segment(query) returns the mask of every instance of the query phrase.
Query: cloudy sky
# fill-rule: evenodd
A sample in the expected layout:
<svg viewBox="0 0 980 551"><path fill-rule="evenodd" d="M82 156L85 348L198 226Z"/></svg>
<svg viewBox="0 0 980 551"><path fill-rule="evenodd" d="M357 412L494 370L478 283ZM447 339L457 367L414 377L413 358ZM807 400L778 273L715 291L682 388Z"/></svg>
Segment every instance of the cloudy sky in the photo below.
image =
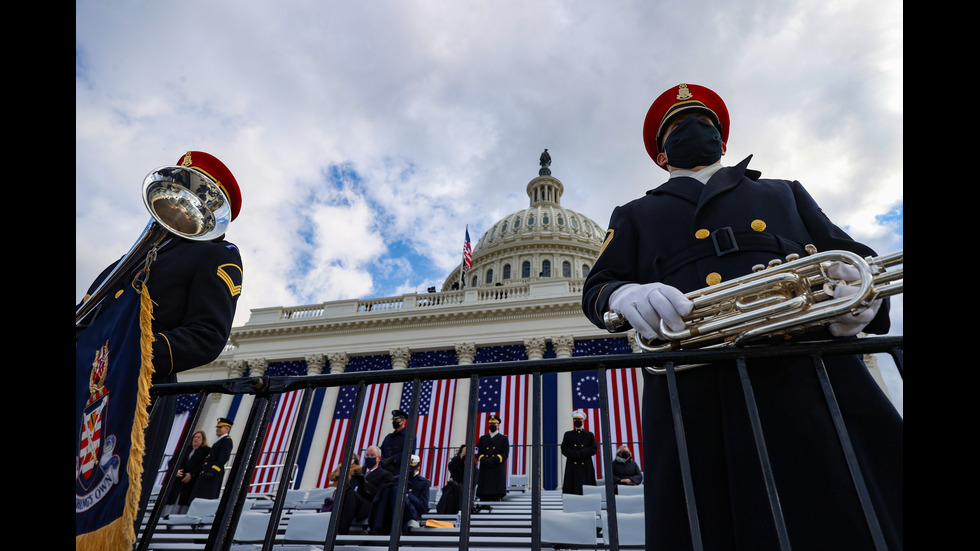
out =
<svg viewBox="0 0 980 551"><path fill-rule="evenodd" d="M878 0L797 0L664 2L653 0L490 0L240 1L224 0L156 2L76 0L76 302L99 272L131 246L149 219L139 195L142 178L157 166L172 165L189 148L213 153L230 167L243 189L243 210L226 235L241 248L246 278L235 325L246 323L251 308L297 305L349 298L393 296L439 286L458 261L466 225L474 243L498 218L527 206L526 183L537 175L539 153L546 147L553 157L552 173L566 185L561 204L606 225L611 209L662 183L666 174L646 155L641 136L643 120L653 98L683 81L708 86L724 97L732 117L726 164L750 155L763 176L801 180L832 220L881 253L903 248L903 10L901 2ZM893 333L902 334L901 300L894 307Z"/></svg>

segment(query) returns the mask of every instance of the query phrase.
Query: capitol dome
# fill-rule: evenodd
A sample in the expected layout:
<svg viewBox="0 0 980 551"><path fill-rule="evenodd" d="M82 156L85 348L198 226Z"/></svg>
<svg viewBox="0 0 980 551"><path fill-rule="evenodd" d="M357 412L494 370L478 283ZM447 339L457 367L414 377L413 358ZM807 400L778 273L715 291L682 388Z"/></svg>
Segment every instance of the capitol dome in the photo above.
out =
<svg viewBox="0 0 980 551"><path fill-rule="evenodd" d="M465 275L465 287L487 287L554 279L584 279L598 255L605 235L605 229L586 216L561 206L560 201L564 187L561 181L550 174L550 157L546 151L542 154L539 175L528 183L526 189L530 202L529 207L506 216L491 226L476 243L473 249L472 265ZM441 290L446 291L460 287L460 266L456 267L446 280Z"/></svg>

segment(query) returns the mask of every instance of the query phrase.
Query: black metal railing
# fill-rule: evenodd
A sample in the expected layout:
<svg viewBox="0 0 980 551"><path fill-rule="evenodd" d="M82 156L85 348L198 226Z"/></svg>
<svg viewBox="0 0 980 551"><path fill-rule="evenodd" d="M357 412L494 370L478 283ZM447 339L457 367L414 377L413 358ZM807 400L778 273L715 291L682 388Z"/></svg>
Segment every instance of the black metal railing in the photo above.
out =
<svg viewBox="0 0 980 551"><path fill-rule="evenodd" d="M358 386L350 426L359 425L364 406L366 385L444 379L469 379L471 389L479 388L479 378L532 373L531 410L531 458L529 476L532 511L541 511L542 473L542 374L596 370L599 381L604 381L607 370L658 366L668 379L677 442L691 522L693 547L700 550L700 533L682 421L676 394L675 365L728 361L737 364L756 441L764 442L745 366L748 360L781 356L805 356L813 359L843 450L848 459L855 488L865 512L869 532L880 549L884 549L883 538L847 437L847 431L822 364L825 355L890 353L902 378L904 336L890 336L827 342L809 342L783 346L604 355L392 370L366 371L320 375L247 377L217 381L155 385L150 392L156 395L198 394L198 399L186 426L196 427L206 398L213 393L254 395L254 401L207 539L206 549L217 551L229 550L240 517L278 394L299 390L304 391L283 465L295 465L315 389L323 387ZM412 384L411 406L395 503L404 503L409 459L414 448L421 384ZM263 550L272 549L277 532L292 469L281 469ZM604 477L609 532L604 537L606 548L616 551L619 547L614 483L611 476ZM164 507L153 506L136 548L148 549ZM786 533L771 477L766 479L779 541L788 549ZM466 442L476 442L477 392L470 391L467 412ZM357 431L348 431L338 480L347 480ZM323 548L332 549L337 537L337 520L346 500L336 499ZM472 503L475 468L472 461L465 462L461 504ZM394 507L389 550L399 549L404 508ZM463 506L459 531L459 550L468 550L471 508ZM541 550L541 515L531 515L531 549ZM175 489L175 476L170 472L155 502L161 506ZM602 406L599 421L602 434L610 434L609 410ZM187 430L173 469L183 461L192 432ZM612 448L606 444L601 447L603 465L613 465ZM609 403L606 384L599 384L599 404ZM763 470L768 472L768 459L763 446L759 450Z"/></svg>

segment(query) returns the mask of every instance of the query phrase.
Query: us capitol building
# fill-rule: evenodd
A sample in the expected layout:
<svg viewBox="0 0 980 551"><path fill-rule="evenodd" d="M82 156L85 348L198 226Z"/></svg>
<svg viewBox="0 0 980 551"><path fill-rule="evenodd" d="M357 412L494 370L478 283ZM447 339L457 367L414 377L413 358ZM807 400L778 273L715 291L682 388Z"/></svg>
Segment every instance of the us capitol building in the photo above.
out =
<svg viewBox="0 0 980 551"><path fill-rule="evenodd" d="M232 329L229 344L215 362L180 374L180 381L216 380L246 376L321 374L370 369L408 369L417 367L616 353L638 352L633 332L614 335L594 327L581 312L582 285L602 245L606 229L587 217L561 205L564 184L550 173L550 157L545 149L537 175L527 183L528 207L501 218L475 243L471 268L461 275L462 264L449 274L440 290L389 297L352 299L297 306L252 309L248 322ZM342 387L317 388L291 488L326 487L326 474L339 463L340 431L350 397ZM570 412L589 404L580 373L543 374L544 489L559 487L564 464L557 447L564 432L571 428ZM425 425L434 436L417 437L417 446L433 446L423 456L423 474L437 485L444 481L449 454L465 441L468 397L475 391L466 378L439 385L444 414ZM616 370L616 388L609 397L613 445L628 444L641 465L639 404L643 381L638 369ZM502 415L501 431L511 439L510 474L525 474L529 465L530 421L529 376L504 377L503 389L518 390ZM389 411L403 407L403 382L367 387L374 390L365 402L358 453L391 432ZM281 434L276 442L267 437L253 482L278 477L277 462L283 457L291 426L288 394L281 397L269 432ZM253 397L212 394L202 412L199 427L213 439L213 422L218 417L238 418L231 434L237 447ZM174 453L183 425L179 416L170 440ZM884 388L872 358L868 364ZM486 431L486 424L477 424L477 435ZM480 402L483 410L483 381L481 377ZM438 430L428 425L442 423Z"/></svg>

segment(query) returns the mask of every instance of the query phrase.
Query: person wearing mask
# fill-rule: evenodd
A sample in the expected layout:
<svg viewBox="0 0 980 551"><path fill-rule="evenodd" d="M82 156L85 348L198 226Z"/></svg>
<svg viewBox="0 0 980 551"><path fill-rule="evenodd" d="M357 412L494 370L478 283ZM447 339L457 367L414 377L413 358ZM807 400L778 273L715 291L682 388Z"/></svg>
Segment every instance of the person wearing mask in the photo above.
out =
<svg viewBox="0 0 980 551"><path fill-rule="evenodd" d="M431 482L419 474L420 456L412 455L409 463L406 484L406 493L403 504L402 534L408 534L411 528L418 528L423 515L428 511ZM394 476L377 494L372 505L368 521L369 528L372 534L391 534L392 524L398 497L399 476Z"/></svg>
<svg viewBox="0 0 980 551"><path fill-rule="evenodd" d="M592 457L598 452L594 434L584 428L585 412L579 409L572 413L573 429L564 433L561 445L561 454L566 457L566 464L563 481L562 492L581 495L583 485L596 485L595 470Z"/></svg>
<svg viewBox="0 0 980 551"><path fill-rule="evenodd" d="M612 467L612 474L613 480L616 485L637 485L641 484L643 477L638 464L632 459L630 450L628 446L622 445L617 451Z"/></svg>
<svg viewBox="0 0 980 551"><path fill-rule="evenodd" d="M498 415L491 415L488 420L488 432L480 437L477 444L477 455L476 460L479 466L476 494L481 501L501 501L506 494L507 465L506 461L509 454L509 438L498 431L501 420Z"/></svg>
<svg viewBox="0 0 980 551"><path fill-rule="evenodd" d="M694 546L675 428L671 397L676 396L683 418L693 500L697 507L700 542L705 549L772 549L782 547L817 549L870 549L878 538L891 550L903 548L903 421L858 354L826 356L817 370L809 356L754 358L739 369L734 359L676 371L675 387L669 388L668 378L644 371L642 418L644 460L648 461L644 484L647 548L683 550ZM684 83L665 90L648 109L642 133L648 155L669 175L665 182L612 211L604 243L583 287L582 312L598 327L616 332L634 329L645 340L665 341L664 328L681 332L694 305L686 294L752 273L754 266L795 255L806 258L810 244L819 251L846 250L865 258L877 254L833 223L799 181L763 178L760 171L748 168L752 155L732 166L723 165L731 123L727 105L715 91L703 86ZM855 338L860 333L886 334L890 327L888 298L876 300L807 331L774 339L769 346ZM854 268L835 261L825 266L834 299L855 293L859 282ZM740 372L750 380L754 406L764 428L768 466L764 472L760 465ZM836 423L825 397L826 386L818 374L827 375L851 444L842 452ZM772 515L758 514L771 508L768 476L778 493L780 516L788 533L781 533ZM854 458L870 497L866 509L847 458ZM867 511L873 510L876 522L869 522Z"/></svg>
<svg viewBox="0 0 980 551"><path fill-rule="evenodd" d="M408 420L408 415L403 410L392 410L392 419L391 421L394 431L385 436L380 447L382 456L385 458L381 461L380 466L396 475L399 473L403 451L407 437L405 430ZM413 444L412 454L415 451Z"/></svg>

